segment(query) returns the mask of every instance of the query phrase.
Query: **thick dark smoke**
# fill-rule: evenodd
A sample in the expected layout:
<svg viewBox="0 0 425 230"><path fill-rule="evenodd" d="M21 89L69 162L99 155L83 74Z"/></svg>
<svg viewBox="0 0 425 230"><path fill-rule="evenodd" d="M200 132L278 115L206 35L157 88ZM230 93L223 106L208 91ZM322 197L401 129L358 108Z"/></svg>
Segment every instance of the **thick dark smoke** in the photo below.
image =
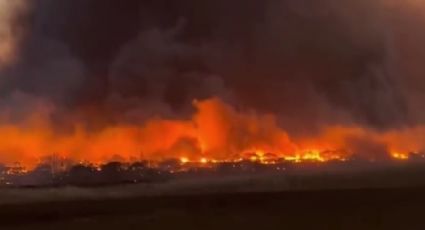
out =
<svg viewBox="0 0 425 230"><path fill-rule="evenodd" d="M19 22L25 27L25 38L21 45L18 61L1 71L1 106L13 111L25 111L25 102L41 101L53 107L52 119L58 123L73 116L84 118L89 125L99 126L116 122L137 122L150 116L184 116L190 112L192 100L218 96L237 107L278 114L283 127L294 133L303 133L328 124L358 124L382 130L423 123L425 117L420 108L424 85L423 75L425 68L420 60L424 55L422 26L425 21L416 3L391 1L347 0L303 1L277 0L208 0L204 1L192 0L173 1L169 0L131 0L127 1L105 0L34 0L27 3L31 5L31 12L26 19ZM17 100L23 103L10 103Z"/></svg>

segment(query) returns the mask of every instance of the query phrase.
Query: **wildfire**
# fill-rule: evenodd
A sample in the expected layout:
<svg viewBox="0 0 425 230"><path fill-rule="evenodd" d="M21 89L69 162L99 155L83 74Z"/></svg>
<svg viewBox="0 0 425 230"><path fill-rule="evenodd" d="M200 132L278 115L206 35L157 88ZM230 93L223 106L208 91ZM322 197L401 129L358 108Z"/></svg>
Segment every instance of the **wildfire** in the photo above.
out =
<svg viewBox="0 0 425 230"><path fill-rule="evenodd" d="M299 163L303 161L311 161L324 162L328 160L323 157L322 157L320 152L316 150L312 150L314 151L308 151L304 153L306 154L300 154L293 156L288 156L284 157L285 160L294 162Z"/></svg>
<svg viewBox="0 0 425 230"><path fill-rule="evenodd" d="M205 164L206 164L210 161L206 158L201 158L200 163Z"/></svg>
<svg viewBox="0 0 425 230"><path fill-rule="evenodd" d="M375 151L390 155L395 159L404 160L408 158L408 154L401 154L402 151L389 151L385 153L388 149L407 149L418 150L422 149L422 138L425 128L419 127L401 132L380 133L359 127L324 127L322 132L314 136L291 138L289 134L278 125L275 116L268 114L245 113L237 110L217 98L213 98L193 103L197 111L189 120L171 120L156 118L148 121L142 125L118 124L100 130L92 131L80 124L76 124L73 132L65 133L57 133L45 116L36 113L31 115L26 123L19 125L15 125L4 122L0 124L0 162L8 164L19 162L23 165L30 168L35 166L39 161L55 153L63 159L68 159L74 162L92 162L100 163L116 160L128 162L146 159L150 161L161 161L169 159L179 159L180 163L185 164L191 163L210 164L228 162L239 162L245 160L267 164L272 164L281 160L289 161L298 163L306 161L311 162L324 162L334 160L345 161L355 154L360 153L366 158L371 154L375 158L381 155L373 155Z"/></svg>
<svg viewBox="0 0 425 230"><path fill-rule="evenodd" d="M409 158L409 154L396 152L392 152L394 153L391 153L391 155L394 159L401 160L408 160Z"/></svg>
<svg viewBox="0 0 425 230"><path fill-rule="evenodd" d="M186 164L187 163L191 161L189 159L185 157L181 157L180 160L180 161L182 164Z"/></svg>

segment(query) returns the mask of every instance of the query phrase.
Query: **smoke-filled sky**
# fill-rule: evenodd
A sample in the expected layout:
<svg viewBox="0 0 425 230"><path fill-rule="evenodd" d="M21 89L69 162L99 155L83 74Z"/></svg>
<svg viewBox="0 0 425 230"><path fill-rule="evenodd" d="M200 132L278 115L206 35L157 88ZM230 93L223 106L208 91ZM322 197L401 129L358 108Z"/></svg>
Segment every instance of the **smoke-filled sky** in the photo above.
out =
<svg viewBox="0 0 425 230"><path fill-rule="evenodd" d="M3 126L14 126L20 132L36 119L37 127L47 125L57 133L75 133L76 126L84 126L86 130L100 130L121 125L140 125L152 119L175 119L190 120L202 113L202 105L211 104L219 111L242 113L257 124L269 124L269 115L273 117L272 123L292 138L309 137L325 133L326 127L348 127L370 133L360 140L344 141L360 147L370 135L402 136L407 140L414 139L415 147L424 146L416 140L424 136L425 111L422 103L425 99L425 49L423 28L425 24L425 1L419 0L234 0L182 0L178 1L166 0L0 0L0 115ZM233 136L264 137L256 132L235 125L231 130ZM366 148L379 153L381 146L380 142ZM5 149L14 152L18 147L14 145Z"/></svg>

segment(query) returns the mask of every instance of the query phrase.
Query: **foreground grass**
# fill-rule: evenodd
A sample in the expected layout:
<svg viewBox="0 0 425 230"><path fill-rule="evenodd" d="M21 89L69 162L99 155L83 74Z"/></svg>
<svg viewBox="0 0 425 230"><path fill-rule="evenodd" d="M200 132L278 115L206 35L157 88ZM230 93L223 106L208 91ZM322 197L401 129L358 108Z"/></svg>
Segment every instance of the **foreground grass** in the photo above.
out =
<svg viewBox="0 0 425 230"><path fill-rule="evenodd" d="M117 199L66 201L20 204L0 205L0 229L80 229L226 229L378 229L425 229L425 221L422 217L425 204L425 188L385 189L341 190L290 192L215 194L145 197Z"/></svg>

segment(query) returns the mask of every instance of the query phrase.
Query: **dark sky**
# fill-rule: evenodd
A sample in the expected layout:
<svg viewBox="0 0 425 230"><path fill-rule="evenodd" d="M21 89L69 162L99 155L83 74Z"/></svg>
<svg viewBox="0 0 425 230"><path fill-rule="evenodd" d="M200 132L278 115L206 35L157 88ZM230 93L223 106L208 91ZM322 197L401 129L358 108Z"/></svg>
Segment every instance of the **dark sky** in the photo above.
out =
<svg viewBox="0 0 425 230"><path fill-rule="evenodd" d="M423 124L425 116L420 104L423 98L425 66L421 62L425 56L422 14L425 10L412 1L328 0L319 1L313 0L182 0L178 1L166 0L33 0L28 14L13 22L24 31L23 39L19 44L19 57L17 61L0 72L2 80L0 106L10 108L18 115L26 113L35 99L40 98L56 107L51 119L61 124L69 116L80 115L90 124L101 125L117 122L134 122L156 115L171 117L186 116L191 112L193 99L219 97L239 108L277 114L283 127L294 133L302 133L327 124L358 124L381 130L385 130Z"/></svg>

